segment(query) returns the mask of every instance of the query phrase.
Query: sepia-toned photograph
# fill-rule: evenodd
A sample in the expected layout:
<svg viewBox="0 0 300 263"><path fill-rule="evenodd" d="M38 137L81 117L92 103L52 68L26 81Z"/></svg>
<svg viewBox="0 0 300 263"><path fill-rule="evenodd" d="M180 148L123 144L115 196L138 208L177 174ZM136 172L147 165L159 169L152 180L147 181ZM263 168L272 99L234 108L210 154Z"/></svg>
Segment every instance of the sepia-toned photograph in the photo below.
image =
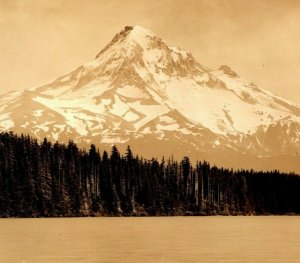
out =
<svg viewBox="0 0 300 263"><path fill-rule="evenodd" d="M300 253L300 0L160 0L0 0L0 263L137 263L299 262Z"/></svg>

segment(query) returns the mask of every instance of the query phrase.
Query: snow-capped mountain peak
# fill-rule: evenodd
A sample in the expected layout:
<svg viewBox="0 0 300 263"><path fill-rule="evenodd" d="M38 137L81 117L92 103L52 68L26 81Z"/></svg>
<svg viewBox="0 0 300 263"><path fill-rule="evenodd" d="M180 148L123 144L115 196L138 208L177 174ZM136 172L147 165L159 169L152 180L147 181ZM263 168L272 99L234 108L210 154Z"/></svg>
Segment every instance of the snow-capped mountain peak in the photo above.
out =
<svg viewBox="0 0 300 263"><path fill-rule="evenodd" d="M121 32L117 34L109 44L96 56L96 60L91 65L104 64L109 64L109 69L113 66L118 69L125 66L128 68L130 66L134 67L136 72L143 78L151 78L153 74L171 75L190 76L199 70L203 72L203 67L192 57L191 53L184 51L179 48L170 46L164 41L152 32L139 26L130 27L126 26Z"/></svg>
<svg viewBox="0 0 300 263"><path fill-rule="evenodd" d="M153 32L138 25L134 25L136 26L126 26L124 30L129 32L128 36L130 37L128 38L139 43L143 44L146 38L155 37L155 35Z"/></svg>
<svg viewBox="0 0 300 263"><path fill-rule="evenodd" d="M114 47L115 46L122 49L123 45L127 46L127 48L134 44L138 44L146 47L147 45L147 38L155 37L154 33L140 26L126 26L122 31L115 35L115 36L109 44L103 49L100 52L96 57L97 58L99 57L109 49L113 49ZM122 50L125 51L127 50Z"/></svg>
<svg viewBox="0 0 300 263"><path fill-rule="evenodd" d="M169 45L151 31L139 26L127 26L92 60L83 64L71 72L42 87L21 92L14 92L0 97L0 128L4 131L11 130L21 133L28 133L40 139L47 137L52 140L68 141L70 138L83 145L91 143L112 144L129 144L136 147L139 153L152 155L170 155L175 153L190 154L184 150L191 149L190 156L196 158L197 154L205 152L222 159L225 151L263 156L281 154L289 154L294 155L300 151L300 110L299 106L263 90L242 78L228 66L223 65L217 70L212 70L199 64L191 53ZM165 150L158 151L158 145L163 146Z"/></svg>

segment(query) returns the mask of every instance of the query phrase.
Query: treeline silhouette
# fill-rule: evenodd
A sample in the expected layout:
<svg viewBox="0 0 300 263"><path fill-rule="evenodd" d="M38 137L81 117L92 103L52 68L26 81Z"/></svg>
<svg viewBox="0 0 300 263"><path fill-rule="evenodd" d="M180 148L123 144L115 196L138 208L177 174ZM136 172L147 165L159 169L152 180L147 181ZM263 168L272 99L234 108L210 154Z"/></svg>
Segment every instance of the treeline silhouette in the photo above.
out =
<svg viewBox="0 0 300 263"><path fill-rule="evenodd" d="M277 171L267 172L256 172L252 170L241 170L235 171L214 166L210 166L208 162L198 162L193 168L188 157L184 157L180 163L171 159L164 159L160 162L156 159L148 160L133 155L129 147L122 157L114 145L110 153L104 151L101 155L93 144L88 151L81 150L71 141L66 145L57 143L52 144L45 139L42 143L27 136L18 136L12 133L0 133L0 217L34 217L77 216L118 216L193 215L229 215L300 214L300 176L293 174L284 174Z"/></svg>

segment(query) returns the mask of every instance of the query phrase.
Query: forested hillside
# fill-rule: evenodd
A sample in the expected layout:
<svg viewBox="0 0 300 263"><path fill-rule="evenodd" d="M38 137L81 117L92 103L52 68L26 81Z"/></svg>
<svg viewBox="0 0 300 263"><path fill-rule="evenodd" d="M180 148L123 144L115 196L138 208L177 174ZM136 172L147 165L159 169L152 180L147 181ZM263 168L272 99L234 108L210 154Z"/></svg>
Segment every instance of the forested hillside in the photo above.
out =
<svg viewBox="0 0 300 263"><path fill-rule="evenodd" d="M293 174L284 174L277 171L267 172L256 172L252 170L242 170L236 171L212 166L206 162L198 162L195 166L191 165L189 158L185 157L179 162L168 157L159 160L155 159L147 160L134 155L129 146L124 156L120 155L118 148L112 147L111 153L101 152L92 144L88 151L79 149L71 140L68 145L56 143L51 145L46 139L41 143L27 136L18 136L12 133L0 133L0 217L38 217L61 216L118 216L193 215L238 215L287 214L300 214L300 176Z"/></svg>

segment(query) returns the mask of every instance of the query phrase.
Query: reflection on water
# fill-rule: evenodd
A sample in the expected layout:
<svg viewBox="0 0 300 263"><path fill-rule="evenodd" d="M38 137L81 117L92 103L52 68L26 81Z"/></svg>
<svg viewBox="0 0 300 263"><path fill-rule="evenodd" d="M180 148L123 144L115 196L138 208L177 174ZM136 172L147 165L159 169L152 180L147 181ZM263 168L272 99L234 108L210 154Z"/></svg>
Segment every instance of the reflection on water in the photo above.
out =
<svg viewBox="0 0 300 263"><path fill-rule="evenodd" d="M138 218L74 218L52 219L0 219L0 263L12 263L73 262L169 262L300 262L300 217L269 217L176 217Z"/></svg>

